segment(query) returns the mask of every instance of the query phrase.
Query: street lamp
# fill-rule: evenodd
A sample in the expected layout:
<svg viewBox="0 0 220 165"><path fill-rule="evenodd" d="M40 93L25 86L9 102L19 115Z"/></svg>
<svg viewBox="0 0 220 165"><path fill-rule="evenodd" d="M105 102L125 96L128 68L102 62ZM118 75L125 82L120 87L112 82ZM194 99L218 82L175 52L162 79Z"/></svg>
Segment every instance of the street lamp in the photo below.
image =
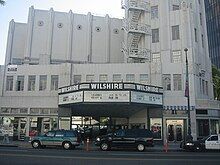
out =
<svg viewBox="0 0 220 165"><path fill-rule="evenodd" d="M190 110L190 103L189 88L189 78L188 63L187 55L188 49L186 48L183 50L185 51L186 59L186 77L185 92L185 97L187 97L187 101L188 111L187 109L188 115L188 132L186 137L186 141L187 141L193 140L193 138L191 134L191 125Z"/></svg>

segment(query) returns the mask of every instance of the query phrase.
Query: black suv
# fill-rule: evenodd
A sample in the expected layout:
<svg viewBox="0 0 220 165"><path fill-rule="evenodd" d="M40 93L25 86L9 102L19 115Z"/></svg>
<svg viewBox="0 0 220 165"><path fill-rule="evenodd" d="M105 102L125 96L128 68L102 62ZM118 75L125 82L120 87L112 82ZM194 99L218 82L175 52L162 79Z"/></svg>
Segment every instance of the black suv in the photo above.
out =
<svg viewBox="0 0 220 165"><path fill-rule="evenodd" d="M104 151L109 150L113 147L122 148L135 148L139 151L144 151L146 146L153 146L153 136L152 132L146 129L126 129L122 130L123 129L119 130L114 133L109 134L104 136L97 137L95 143L95 145L100 146L100 149Z"/></svg>
<svg viewBox="0 0 220 165"><path fill-rule="evenodd" d="M81 143L81 139L80 135L77 131L71 130L57 130L55 131L50 131L47 133L43 135L33 137L33 139L31 139L31 143L33 148L37 148L49 146L61 146L65 149L67 150L73 148L75 148L75 146L79 146Z"/></svg>

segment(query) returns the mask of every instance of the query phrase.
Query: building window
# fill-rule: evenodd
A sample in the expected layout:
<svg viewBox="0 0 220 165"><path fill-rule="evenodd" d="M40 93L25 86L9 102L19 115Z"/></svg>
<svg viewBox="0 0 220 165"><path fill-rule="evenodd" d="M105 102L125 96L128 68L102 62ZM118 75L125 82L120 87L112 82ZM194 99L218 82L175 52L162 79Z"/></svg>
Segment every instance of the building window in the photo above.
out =
<svg viewBox="0 0 220 165"><path fill-rule="evenodd" d="M200 13L200 25L202 25L202 13Z"/></svg>
<svg viewBox="0 0 220 165"><path fill-rule="evenodd" d="M99 81L102 82L107 82L108 80L108 75L104 74L100 74L102 75L99 75Z"/></svg>
<svg viewBox="0 0 220 165"><path fill-rule="evenodd" d="M28 91L35 91L35 87L36 77L35 75L30 75L32 76L28 76Z"/></svg>
<svg viewBox="0 0 220 165"><path fill-rule="evenodd" d="M151 19L155 19L158 18L158 6L152 6L151 9Z"/></svg>
<svg viewBox="0 0 220 165"><path fill-rule="evenodd" d="M148 84L148 74L140 74L140 83L144 84Z"/></svg>
<svg viewBox="0 0 220 165"><path fill-rule="evenodd" d="M210 129L212 135L213 134L219 134L220 133L220 129L219 125L220 127L220 122L217 120L210 120L210 124L211 130Z"/></svg>
<svg viewBox="0 0 220 165"><path fill-rule="evenodd" d="M24 76L17 76L17 80L16 89L18 91L23 91L24 89Z"/></svg>
<svg viewBox="0 0 220 165"><path fill-rule="evenodd" d="M202 43L202 47L204 47L204 35L202 33L201 37Z"/></svg>
<svg viewBox="0 0 220 165"><path fill-rule="evenodd" d="M205 119L197 119L197 132L198 130L197 135L200 137L204 137L209 135L210 133L210 131L209 120Z"/></svg>
<svg viewBox="0 0 220 165"><path fill-rule="evenodd" d="M172 59L171 57L172 61L170 62L175 63L180 63L182 61L181 58L181 51L173 51L172 54Z"/></svg>
<svg viewBox="0 0 220 165"><path fill-rule="evenodd" d="M121 74L113 74L113 82L121 82L122 81Z"/></svg>
<svg viewBox="0 0 220 165"><path fill-rule="evenodd" d="M196 114L201 114L199 115L203 114L201 115L207 115L208 113L208 111L206 110L200 109L196 109Z"/></svg>
<svg viewBox="0 0 220 165"><path fill-rule="evenodd" d="M208 81L205 81L205 94L208 95Z"/></svg>
<svg viewBox="0 0 220 165"><path fill-rule="evenodd" d="M58 90L58 84L59 76L57 75L51 75L51 91Z"/></svg>
<svg viewBox="0 0 220 165"><path fill-rule="evenodd" d="M13 76L7 76L6 81L6 90L8 91L12 91L13 89Z"/></svg>
<svg viewBox="0 0 220 165"><path fill-rule="evenodd" d="M174 91L178 91L182 90L182 81L181 74L174 74L173 77Z"/></svg>
<svg viewBox="0 0 220 165"><path fill-rule="evenodd" d="M161 60L160 53L152 53L152 62L156 62L157 63L161 62Z"/></svg>
<svg viewBox="0 0 220 165"><path fill-rule="evenodd" d="M152 43L156 43L159 42L159 29L152 29Z"/></svg>
<svg viewBox="0 0 220 165"><path fill-rule="evenodd" d="M74 84L78 84L81 83L81 77L83 76L79 75L74 75L73 78L74 79L73 82Z"/></svg>
<svg viewBox="0 0 220 165"><path fill-rule="evenodd" d="M150 122L151 130L153 134L153 138L156 139L162 139L162 118L150 118Z"/></svg>
<svg viewBox="0 0 220 165"><path fill-rule="evenodd" d="M197 30L198 29L194 28L195 41L196 42L198 42L197 31Z"/></svg>
<svg viewBox="0 0 220 165"><path fill-rule="evenodd" d="M94 82L94 75L86 75L86 82Z"/></svg>
<svg viewBox="0 0 220 165"><path fill-rule="evenodd" d="M202 80L203 79L199 78L199 84L200 92L202 95Z"/></svg>
<svg viewBox="0 0 220 165"><path fill-rule="evenodd" d="M126 81L129 82L135 82L135 75L133 74L127 74L126 77Z"/></svg>
<svg viewBox="0 0 220 165"><path fill-rule="evenodd" d="M39 86L39 90L41 91L46 90L47 84L47 75L40 75Z"/></svg>
<svg viewBox="0 0 220 165"><path fill-rule="evenodd" d="M171 90L171 75L169 74L165 74L162 76L163 88L165 90Z"/></svg>
<svg viewBox="0 0 220 165"><path fill-rule="evenodd" d="M172 5L172 9L173 11L180 10L180 6L178 5Z"/></svg>
<svg viewBox="0 0 220 165"><path fill-rule="evenodd" d="M202 94L205 94L205 80L202 80Z"/></svg>
<svg viewBox="0 0 220 165"><path fill-rule="evenodd" d="M172 40L179 40L180 38L179 29L179 25L175 25L177 26L172 26Z"/></svg>

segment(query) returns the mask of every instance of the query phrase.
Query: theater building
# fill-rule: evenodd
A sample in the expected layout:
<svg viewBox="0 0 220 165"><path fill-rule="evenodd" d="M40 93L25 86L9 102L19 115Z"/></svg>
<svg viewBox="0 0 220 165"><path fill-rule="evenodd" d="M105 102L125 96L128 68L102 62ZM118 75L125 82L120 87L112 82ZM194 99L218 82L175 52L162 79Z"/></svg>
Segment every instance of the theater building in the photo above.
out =
<svg viewBox="0 0 220 165"><path fill-rule="evenodd" d="M0 67L0 130L7 130L13 139L23 140L37 133L41 133L54 129L76 129L91 132L93 137L102 132L106 132L121 128L143 128L150 129L154 132L155 140L182 141L187 133L188 109L187 99L185 95L186 67L184 48L188 48L190 110L192 134L194 139L201 138L210 134L219 133L220 115L220 103L213 98L213 89L211 67L208 50L204 4L197 1L181 0L123 0L121 6L125 13L125 19L96 16L89 13L85 15L74 13L70 10L68 13L51 10L39 10L30 7L27 23L18 23L12 20L9 25L8 40L5 61L5 65Z"/></svg>

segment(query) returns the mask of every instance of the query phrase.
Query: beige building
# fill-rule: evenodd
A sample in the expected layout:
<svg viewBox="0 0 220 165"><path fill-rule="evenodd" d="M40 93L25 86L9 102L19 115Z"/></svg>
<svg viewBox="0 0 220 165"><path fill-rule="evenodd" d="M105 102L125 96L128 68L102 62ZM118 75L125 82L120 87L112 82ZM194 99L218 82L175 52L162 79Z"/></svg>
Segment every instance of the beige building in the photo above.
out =
<svg viewBox="0 0 220 165"><path fill-rule="evenodd" d="M195 139L214 133L219 133L220 111L220 105L218 101L214 100L211 73L211 65L208 52L204 4L197 1L181 0L123 0L122 7L125 11L125 19L110 18L107 14L105 17L95 16L90 13L86 15L77 14L72 12L66 13L53 11L37 10L30 6L28 22L24 24L11 21L9 26L8 41L6 54L5 65L0 67L0 109L0 128L9 130L14 139L22 139L33 135L36 131L42 133L51 129L76 129L93 130L93 137L99 133L121 128L148 128L154 132L156 140L182 141L187 133L188 110L187 98L184 96L186 75L186 55L183 49L188 48L189 74L190 108L192 134Z"/></svg>

